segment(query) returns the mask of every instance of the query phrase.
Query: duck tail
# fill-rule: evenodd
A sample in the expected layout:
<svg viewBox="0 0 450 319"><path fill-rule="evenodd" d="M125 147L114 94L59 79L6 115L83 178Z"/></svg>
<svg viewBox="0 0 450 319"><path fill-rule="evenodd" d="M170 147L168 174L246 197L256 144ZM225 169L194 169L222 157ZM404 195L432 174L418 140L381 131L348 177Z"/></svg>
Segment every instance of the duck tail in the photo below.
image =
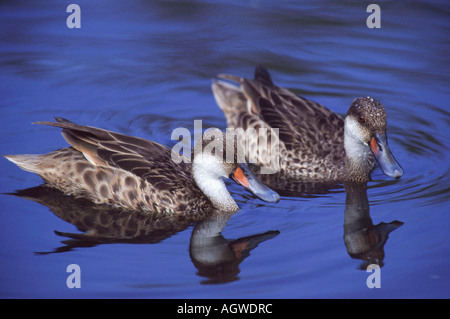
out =
<svg viewBox="0 0 450 319"><path fill-rule="evenodd" d="M3 155L4 157L18 166L23 170L39 174L41 172L40 165L39 165L41 161L41 155L29 154L22 154L18 155Z"/></svg>
<svg viewBox="0 0 450 319"><path fill-rule="evenodd" d="M230 78L222 75L218 76L222 79L214 79L212 85L212 90L217 104L222 111L226 118L228 127L240 127L240 117L248 113L247 99L244 94L240 85L239 86L229 82L222 80L223 79L230 80Z"/></svg>
<svg viewBox="0 0 450 319"><path fill-rule="evenodd" d="M240 87L231 83L222 80L214 79L212 85L212 90L216 101L218 105L223 112L228 112L234 109L238 109L244 106L244 101L246 100Z"/></svg>

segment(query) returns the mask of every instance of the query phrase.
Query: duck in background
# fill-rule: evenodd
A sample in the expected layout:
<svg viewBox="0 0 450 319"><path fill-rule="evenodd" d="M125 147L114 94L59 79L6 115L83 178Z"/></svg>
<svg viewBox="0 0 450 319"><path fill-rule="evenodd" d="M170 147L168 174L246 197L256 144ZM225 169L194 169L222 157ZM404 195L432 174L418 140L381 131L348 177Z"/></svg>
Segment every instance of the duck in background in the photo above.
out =
<svg viewBox="0 0 450 319"><path fill-rule="evenodd" d="M255 128L279 129L278 142L280 159L278 172L281 176L306 181L331 182L368 182L376 160L384 173L390 177L398 179L403 175L403 170L392 154L388 145L386 132L387 118L385 107L378 101L369 97L361 97L354 100L344 118L321 105L291 92L274 84L268 71L263 66L256 66L254 80L231 75L220 75L213 81L212 90L217 103L224 113L230 128ZM266 165L255 147L248 152L259 160L258 165ZM249 141L248 145L257 145L258 135L245 136Z"/></svg>

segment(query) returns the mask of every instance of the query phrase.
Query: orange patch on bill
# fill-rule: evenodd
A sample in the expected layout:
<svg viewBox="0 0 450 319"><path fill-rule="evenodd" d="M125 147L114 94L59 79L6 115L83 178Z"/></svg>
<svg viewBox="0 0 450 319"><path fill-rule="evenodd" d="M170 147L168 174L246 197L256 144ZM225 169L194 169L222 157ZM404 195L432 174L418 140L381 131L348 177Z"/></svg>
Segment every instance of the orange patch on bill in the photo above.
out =
<svg viewBox="0 0 450 319"><path fill-rule="evenodd" d="M245 187L249 187L250 185L250 184L243 171L239 166L234 173L234 177Z"/></svg>
<svg viewBox="0 0 450 319"><path fill-rule="evenodd" d="M370 144L372 150L375 155L378 155L378 152L377 143L375 139L376 138L372 138Z"/></svg>

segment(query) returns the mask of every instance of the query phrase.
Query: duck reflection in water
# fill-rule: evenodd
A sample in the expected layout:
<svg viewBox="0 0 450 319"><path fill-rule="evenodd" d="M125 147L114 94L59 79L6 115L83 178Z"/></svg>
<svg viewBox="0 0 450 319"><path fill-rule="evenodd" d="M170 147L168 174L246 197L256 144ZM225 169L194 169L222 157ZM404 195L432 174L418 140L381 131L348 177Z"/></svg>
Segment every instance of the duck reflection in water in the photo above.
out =
<svg viewBox="0 0 450 319"><path fill-rule="evenodd" d="M366 271L368 265L372 264L376 264L382 267L385 255L384 248L390 233L395 230L404 223L396 220L387 223L383 222L374 225L370 214L370 207L367 192L368 187L367 183L347 182L343 184L346 194L343 229L344 231L343 237L346 249L350 257L355 259L359 259L363 261L359 268ZM320 197L327 194L340 192L342 189L342 184L306 182L299 180L282 178L276 175L262 175L257 177L266 185L277 192L280 196L285 197L312 198Z"/></svg>
<svg viewBox="0 0 450 319"><path fill-rule="evenodd" d="M344 216L344 241L348 254L353 258L362 260L363 262L359 268L365 271L370 264L376 264L381 267L385 264L383 261L385 256L384 247L387 241L389 233L400 227L404 223L396 220L388 223L381 222L374 226L369 211L370 210L367 192L367 185L364 183L345 183L346 197L346 206Z"/></svg>
<svg viewBox="0 0 450 319"><path fill-rule="evenodd" d="M156 244L169 237L194 225L189 246L189 254L199 276L207 278L201 283L210 284L224 283L239 280L240 264L259 243L273 238L278 235L279 231L269 231L236 239L225 239L221 233L233 214L220 211L211 212L210 216L206 219L195 215L167 215L156 213L141 213L116 209L108 205L94 204L89 200L66 195L60 191L45 185L35 187L22 190L10 194L33 201L48 207L56 216L73 225L83 233L54 232L59 236L69 238L61 242L65 245L50 252L37 252L36 254L43 255L55 253L67 252L80 247L92 247L103 244L125 243L138 244Z"/></svg>

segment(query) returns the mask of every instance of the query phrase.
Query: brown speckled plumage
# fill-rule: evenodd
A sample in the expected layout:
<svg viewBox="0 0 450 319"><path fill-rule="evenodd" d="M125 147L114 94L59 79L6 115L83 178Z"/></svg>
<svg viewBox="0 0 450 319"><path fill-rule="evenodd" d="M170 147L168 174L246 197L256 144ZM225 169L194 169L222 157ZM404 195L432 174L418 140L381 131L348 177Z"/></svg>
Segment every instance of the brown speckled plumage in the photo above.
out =
<svg viewBox="0 0 450 319"><path fill-rule="evenodd" d="M348 158L344 145L344 135L345 119L317 103L297 95L288 90L277 86L273 83L269 73L265 68L258 66L255 71L255 79L248 79L230 75L219 75L219 78L237 83L239 86L220 80L214 80L212 88L216 101L224 113L227 120L228 127L245 129L262 127L279 129L280 169L278 173L289 178L301 179L307 181L367 181L370 173L374 166L375 160L371 154L367 154L367 158L362 164L353 162ZM372 135L375 130L386 130L386 113L382 104L371 98L357 98L349 109L347 116L358 118L359 114L364 117L366 121L363 129L369 131ZM257 152L256 148L249 152ZM367 144L369 140L362 142Z"/></svg>
<svg viewBox="0 0 450 319"><path fill-rule="evenodd" d="M188 162L175 163L172 159L172 150L157 143L147 140L92 127L79 125L61 118L56 118L57 122L36 122L38 123L62 128L63 137L73 146L42 155L10 155L4 156L25 170L36 173L42 177L47 184L75 197L88 199L99 204L108 204L128 210L145 211L167 214L208 214L214 210L237 210L237 205L231 200L227 207L220 202L214 203L203 193L192 176L192 165ZM237 163L228 164L225 171L231 173L236 169Z"/></svg>

